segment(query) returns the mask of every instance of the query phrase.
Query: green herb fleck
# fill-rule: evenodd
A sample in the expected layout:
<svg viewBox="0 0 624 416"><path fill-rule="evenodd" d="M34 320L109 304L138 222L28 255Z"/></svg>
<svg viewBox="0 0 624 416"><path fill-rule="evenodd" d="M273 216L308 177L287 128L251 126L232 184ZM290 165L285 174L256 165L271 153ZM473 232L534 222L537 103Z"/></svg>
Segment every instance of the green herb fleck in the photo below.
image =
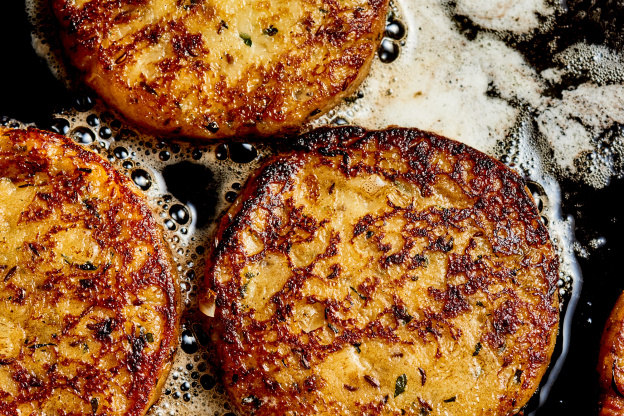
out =
<svg viewBox="0 0 624 416"><path fill-rule="evenodd" d="M154 342L154 338L152 333L147 333L146 336L146 338L149 343L153 343Z"/></svg>
<svg viewBox="0 0 624 416"><path fill-rule="evenodd" d="M98 404L98 399L94 397L94 398L91 399L90 404L91 402L92 413L95 415L98 409L99 403Z"/></svg>
<svg viewBox="0 0 624 416"><path fill-rule="evenodd" d="M355 343L353 344L352 344L356 350L358 354L361 353L361 349L360 348L361 344L359 343Z"/></svg>
<svg viewBox="0 0 624 416"><path fill-rule="evenodd" d="M72 265L73 263L69 257L63 254L60 256L62 256L65 262L66 263Z"/></svg>
<svg viewBox="0 0 624 416"><path fill-rule="evenodd" d="M246 271L245 276L247 279L251 279L251 278L255 277L255 274L252 272L247 272Z"/></svg>
<svg viewBox="0 0 624 416"><path fill-rule="evenodd" d="M518 369L517 371L516 369L515 375L514 375L516 383L520 383L523 370Z"/></svg>
<svg viewBox="0 0 624 416"><path fill-rule="evenodd" d="M475 349L475 350L472 355L475 356L477 356L482 348L482 347L481 343L477 343Z"/></svg>
<svg viewBox="0 0 624 416"><path fill-rule="evenodd" d="M245 33L240 33L239 35L242 40L243 40L245 45L251 47L252 45L252 41L250 35L249 35Z"/></svg>
<svg viewBox="0 0 624 416"><path fill-rule="evenodd" d="M338 334L339 330L330 323L328 323L328 327L335 333Z"/></svg>
<svg viewBox="0 0 624 416"><path fill-rule="evenodd" d="M359 293L354 287L350 286L350 289L358 295L362 300L366 300L366 297Z"/></svg>
<svg viewBox="0 0 624 416"><path fill-rule="evenodd" d="M445 403L455 402L456 400L456 396L454 396L448 399L444 400Z"/></svg>
<svg viewBox="0 0 624 416"><path fill-rule="evenodd" d="M84 343L83 346L83 354L87 353L89 351L89 347L87 343Z"/></svg>
<svg viewBox="0 0 624 416"><path fill-rule="evenodd" d="M401 374L397 379L395 385L395 390L394 397L396 397L401 394L405 392L406 387L407 383L407 378L406 374Z"/></svg>
<svg viewBox="0 0 624 416"><path fill-rule="evenodd" d="M479 301L477 301L476 304L476 306L483 307L484 307L484 306L483 302Z"/></svg>

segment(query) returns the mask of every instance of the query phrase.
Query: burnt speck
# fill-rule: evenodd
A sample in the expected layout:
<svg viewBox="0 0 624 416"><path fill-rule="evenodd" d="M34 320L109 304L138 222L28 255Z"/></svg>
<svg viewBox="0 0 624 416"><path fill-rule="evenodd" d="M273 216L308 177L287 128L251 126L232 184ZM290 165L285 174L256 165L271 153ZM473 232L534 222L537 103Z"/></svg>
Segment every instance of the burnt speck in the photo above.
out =
<svg viewBox="0 0 624 416"><path fill-rule="evenodd" d="M110 335L115 329L117 326L117 321L113 318L108 318L103 321L91 324L87 324L87 329L95 331L94 337L100 341L104 341L109 339Z"/></svg>

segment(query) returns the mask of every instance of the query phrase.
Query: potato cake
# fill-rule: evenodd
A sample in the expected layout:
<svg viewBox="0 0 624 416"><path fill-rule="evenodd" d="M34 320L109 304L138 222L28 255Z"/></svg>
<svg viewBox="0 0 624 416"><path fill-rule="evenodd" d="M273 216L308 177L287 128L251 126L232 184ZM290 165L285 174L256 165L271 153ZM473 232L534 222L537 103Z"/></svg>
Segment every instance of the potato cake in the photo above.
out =
<svg viewBox="0 0 624 416"><path fill-rule="evenodd" d="M559 263L545 227L522 178L505 165L466 145L412 128L369 132L355 127L316 130L297 140L294 149L273 157L254 175L223 219L208 260L205 288L200 300L203 311L213 318L209 327L223 373L223 383L237 409L245 414L339 415L507 415L519 411L535 391L549 363L558 332L559 304L557 289Z"/></svg>
<svg viewBox="0 0 624 416"><path fill-rule="evenodd" d="M0 129L0 415L143 415L157 398L168 373L178 336L178 293L175 266L150 209L128 180L98 155L79 146L64 137L32 129L16 130Z"/></svg>
<svg viewBox="0 0 624 416"><path fill-rule="evenodd" d="M66 52L74 66L84 74L85 81L107 102L134 123L158 134L207 139L272 135L297 130L303 122L321 114L352 93L367 73L384 32L388 0L224 0L52 0L52 7L61 25L61 36Z"/></svg>

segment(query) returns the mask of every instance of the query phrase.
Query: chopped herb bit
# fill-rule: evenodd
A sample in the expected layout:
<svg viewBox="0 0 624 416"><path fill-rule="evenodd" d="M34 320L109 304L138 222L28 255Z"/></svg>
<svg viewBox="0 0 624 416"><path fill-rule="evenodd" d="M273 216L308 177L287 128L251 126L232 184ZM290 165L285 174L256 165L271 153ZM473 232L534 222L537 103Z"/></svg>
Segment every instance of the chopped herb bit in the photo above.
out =
<svg viewBox="0 0 624 416"><path fill-rule="evenodd" d="M318 10L322 13L328 13L328 11L324 9L323 10L322 8Z"/></svg>
<svg viewBox="0 0 624 416"><path fill-rule="evenodd" d="M343 100L348 103L354 103L359 98L356 96L351 96L349 97L345 97Z"/></svg>
<svg viewBox="0 0 624 416"><path fill-rule="evenodd" d="M66 263L72 265L73 263L69 257L63 254L61 255Z"/></svg>
<svg viewBox="0 0 624 416"><path fill-rule="evenodd" d="M366 297L360 294L354 287L350 286L350 289L358 295L362 300L366 300Z"/></svg>
<svg viewBox="0 0 624 416"><path fill-rule="evenodd" d="M31 349L37 349L42 348L48 346L57 346L57 344L51 343L46 343L42 344L35 344L28 347Z"/></svg>
<svg viewBox="0 0 624 416"><path fill-rule="evenodd" d="M369 230L369 231L366 232L366 238L369 239L375 234L374 231Z"/></svg>
<svg viewBox="0 0 624 416"><path fill-rule="evenodd" d="M245 45L251 47L252 45L252 41L250 35L249 35L245 33L240 33L239 35L242 40L243 40Z"/></svg>
<svg viewBox="0 0 624 416"><path fill-rule="evenodd" d="M454 396L448 399L444 400L445 403L455 402L456 400L456 396Z"/></svg>
<svg viewBox="0 0 624 416"><path fill-rule="evenodd" d="M153 343L154 342L154 338L152 333L147 333L146 336L146 338L149 343Z"/></svg>
<svg viewBox="0 0 624 416"><path fill-rule="evenodd" d="M83 344L83 354L88 352L89 351L89 347L88 344L84 343L86 344Z"/></svg>
<svg viewBox="0 0 624 416"><path fill-rule="evenodd" d="M514 375L516 383L520 383L523 370L518 369L517 371L516 369L515 375Z"/></svg>
<svg viewBox="0 0 624 416"><path fill-rule="evenodd" d="M401 374L397 379L395 385L395 390L394 397L396 397L401 394L405 392L406 387L407 383L407 378L406 374Z"/></svg>
<svg viewBox="0 0 624 416"><path fill-rule="evenodd" d="M477 356L482 348L482 347L481 343L477 343L475 349L475 350L472 355L475 356Z"/></svg>
<svg viewBox="0 0 624 416"><path fill-rule="evenodd" d="M272 25L270 25L269 28L263 29L263 34L269 36L273 36L278 33L278 29L276 28Z"/></svg>
<svg viewBox="0 0 624 416"><path fill-rule="evenodd" d="M253 272L248 272L244 274L247 279L250 279L256 276L255 275Z"/></svg>
<svg viewBox="0 0 624 416"><path fill-rule="evenodd" d="M476 304L476 306L483 307L484 307L484 306L483 302L479 301L477 301Z"/></svg>
<svg viewBox="0 0 624 416"><path fill-rule="evenodd" d="M416 275L412 275L410 278L411 280L415 282L418 281L419 278L420 277Z"/></svg>
<svg viewBox="0 0 624 416"><path fill-rule="evenodd" d="M91 402L92 413L95 415L98 409L99 403L98 404L98 399L94 397L94 398L91 399L90 404Z"/></svg>
<svg viewBox="0 0 624 416"><path fill-rule="evenodd" d="M352 344L356 350L358 354L361 353L361 349L360 348L361 344L359 343L355 343L353 344Z"/></svg>
<svg viewBox="0 0 624 416"><path fill-rule="evenodd" d="M328 323L328 327L335 333L337 334L340 331L330 323Z"/></svg>

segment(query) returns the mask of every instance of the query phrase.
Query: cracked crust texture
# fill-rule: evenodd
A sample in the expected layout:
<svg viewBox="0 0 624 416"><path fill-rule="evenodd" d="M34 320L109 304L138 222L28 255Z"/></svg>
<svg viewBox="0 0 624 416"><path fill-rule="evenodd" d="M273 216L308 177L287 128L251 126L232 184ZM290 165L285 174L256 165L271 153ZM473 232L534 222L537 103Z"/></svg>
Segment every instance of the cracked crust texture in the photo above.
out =
<svg viewBox="0 0 624 416"><path fill-rule="evenodd" d="M619 416L624 415L624 293L618 299L608 319L604 329L600 345L600 350L598 364L599 382L602 392L600 400L600 408L599 415L604 416Z"/></svg>
<svg viewBox="0 0 624 416"><path fill-rule="evenodd" d="M71 61L84 75L85 81L107 102L136 124L158 134L204 139L215 139L271 135L298 130L303 123L323 113L355 90L368 71L384 31L388 0L230 0L226 1L198 0L50 0L60 25L63 44Z"/></svg>
<svg viewBox="0 0 624 416"><path fill-rule="evenodd" d="M315 131L297 140L296 149L271 158L248 183L223 220L208 261L202 309L214 317L209 328L220 360L225 387L240 413L262 415L279 414L454 415L508 415L519 411L533 394L550 361L558 330L558 260L536 207L521 178L502 163L460 143L411 128L369 132L351 127Z"/></svg>
<svg viewBox="0 0 624 416"><path fill-rule="evenodd" d="M0 415L143 415L157 398L167 375L177 344L178 322L178 292L173 262L149 207L125 177L118 173L98 155L79 146L64 137L35 130L0 130Z"/></svg>

